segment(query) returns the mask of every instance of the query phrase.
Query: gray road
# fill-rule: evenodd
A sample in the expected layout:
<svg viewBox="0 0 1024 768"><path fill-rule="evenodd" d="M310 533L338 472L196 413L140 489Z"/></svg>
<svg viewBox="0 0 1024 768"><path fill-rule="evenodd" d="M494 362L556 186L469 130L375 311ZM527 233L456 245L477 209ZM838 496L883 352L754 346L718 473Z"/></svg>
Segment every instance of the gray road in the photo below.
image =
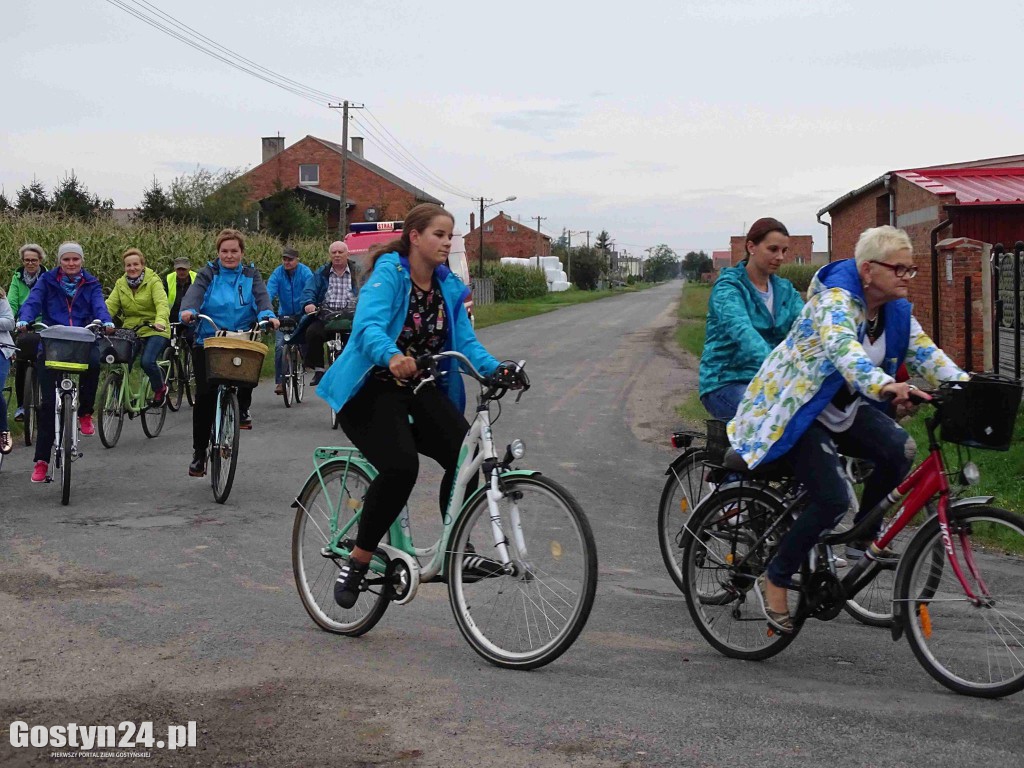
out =
<svg viewBox="0 0 1024 768"><path fill-rule="evenodd" d="M519 435L528 443L527 461L573 489L593 523L600 555L600 584L591 620L575 646L551 666L528 674L487 666L463 642L452 620L443 585L426 585L412 605L392 608L371 634L356 640L324 634L306 616L294 591L289 556L292 499L310 469L312 447L344 440L329 428L326 406L314 397L290 411L263 385L255 399L256 430L243 435L237 486L226 506L214 504L207 482L186 478L190 430L189 412L171 416L161 438L146 441L137 422L127 423L119 447L106 452L93 437L77 470L71 507L61 508L56 486L30 486L28 450L9 456L0 475L0 711L2 722L110 724L151 719L157 728L197 720L198 746L175 754L159 750L145 765L408 766L803 765L1019 765L1024 751L1024 697L990 703L954 696L930 680L905 645L842 616L829 624L812 623L788 651L764 664L729 661L710 649L691 626L684 603L663 571L655 536L655 512L670 452L663 439L675 422L669 406L694 386L693 375L672 350L672 310L678 283L484 330L480 337L499 356L527 359L535 386L518 406L507 404L494 432L500 441ZM435 468L426 468L412 503L415 530L427 539L437 528ZM46 764L49 749L14 749L2 739L0 765Z"/></svg>

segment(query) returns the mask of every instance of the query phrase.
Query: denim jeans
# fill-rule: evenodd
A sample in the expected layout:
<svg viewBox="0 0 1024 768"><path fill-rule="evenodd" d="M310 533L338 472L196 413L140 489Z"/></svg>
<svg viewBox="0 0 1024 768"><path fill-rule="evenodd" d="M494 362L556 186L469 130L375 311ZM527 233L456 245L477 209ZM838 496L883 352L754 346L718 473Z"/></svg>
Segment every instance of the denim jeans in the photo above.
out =
<svg viewBox="0 0 1024 768"><path fill-rule="evenodd" d="M916 451L916 443L895 421L874 407L864 403L859 408L850 429L836 434L815 420L788 454L795 476L808 492L809 502L780 543L778 551L768 567L768 578L777 586L787 586L821 535L839 522L847 511L849 503L848 487L843 478L839 454L872 460L875 469L865 482L856 523L871 511L909 473ZM874 534L880 530L881 520Z"/></svg>
<svg viewBox="0 0 1024 768"><path fill-rule="evenodd" d="M733 382L700 397L701 403L712 417L724 421L728 421L734 418L747 387L747 384Z"/></svg>
<svg viewBox="0 0 1024 768"><path fill-rule="evenodd" d="M4 432L9 431L8 423L7 404L3 391L9 371L11 362L6 356L4 350L0 349L0 432Z"/></svg>
<svg viewBox="0 0 1024 768"><path fill-rule="evenodd" d="M161 355L169 344L169 339L158 335L154 335L141 339L143 345L140 366L148 377L152 388L155 393L163 384L163 375L157 363Z"/></svg>

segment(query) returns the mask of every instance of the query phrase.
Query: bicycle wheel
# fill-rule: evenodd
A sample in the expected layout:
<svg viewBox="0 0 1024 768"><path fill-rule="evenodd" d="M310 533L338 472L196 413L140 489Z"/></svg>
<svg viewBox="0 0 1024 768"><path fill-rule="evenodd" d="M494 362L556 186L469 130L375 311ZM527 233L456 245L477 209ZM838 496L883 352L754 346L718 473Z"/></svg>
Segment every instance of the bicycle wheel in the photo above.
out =
<svg viewBox="0 0 1024 768"><path fill-rule="evenodd" d="M181 362L182 378L184 382L184 392L187 400L190 406L194 406L196 389L196 383L194 366L191 348L187 344L182 347L181 358Z"/></svg>
<svg viewBox="0 0 1024 768"><path fill-rule="evenodd" d="M333 597L334 586L341 566L347 560L325 553L333 533L351 521L361 510L370 479L360 468L342 462L334 462L321 469L322 483L314 474L298 496L292 535L292 565L297 589L305 610L317 625L326 631L355 637L369 631L382 617L390 602L383 586L378 584L361 593L352 609L344 609L336 604ZM356 532L354 525L347 537L354 540ZM390 542L389 536L385 534L384 543ZM336 524L331 525L336 510Z"/></svg>
<svg viewBox="0 0 1024 768"><path fill-rule="evenodd" d="M297 346L294 346L292 355L293 359L294 383L294 398L296 403L301 403L304 395L305 379L305 374L304 363L301 352Z"/></svg>
<svg viewBox="0 0 1024 768"><path fill-rule="evenodd" d="M219 443L211 440L210 453L210 475L215 501L223 504L229 496L236 468L239 443L239 409L236 393L223 387L220 391L221 410L219 426Z"/></svg>
<svg viewBox="0 0 1024 768"><path fill-rule="evenodd" d="M686 523L699 502L714 489L707 479L709 470L703 464L709 455L702 449L696 449L689 452L682 463L671 467L661 497L658 515L659 544L664 564L677 587L683 590L682 571L682 555Z"/></svg>
<svg viewBox="0 0 1024 768"><path fill-rule="evenodd" d="M61 505L68 505L70 500L71 484L71 471L74 433L76 416L73 403L73 397L71 393L66 392L61 395L62 408L61 413L61 441L58 450L61 455L60 461L61 469Z"/></svg>
<svg viewBox="0 0 1024 768"><path fill-rule="evenodd" d="M929 520L909 544L897 576L896 599L900 601L905 633L916 658L934 679L955 692L985 698L1002 697L1024 689L1024 516L984 504L949 511L949 534L965 577L979 601L969 599L949 562L940 571L936 570L934 552L943 546L943 534L936 519Z"/></svg>
<svg viewBox="0 0 1024 768"><path fill-rule="evenodd" d="M27 366L25 373L23 409L24 407L24 440L26 446L32 446L34 437L38 428L39 387L34 364Z"/></svg>
<svg viewBox="0 0 1024 768"><path fill-rule="evenodd" d="M144 385L143 401L144 405L141 415L142 429L147 438L156 438L162 430L167 414L169 396L165 396L164 402L158 407L149 406L152 394L151 384L147 380Z"/></svg>
<svg viewBox="0 0 1024 768"><path fill-rule="evenodd" d="M716 650L729 657L750 660L762 660L778 654L793 641L800 627L798 622L795 633L785 634L769 630L766 617L756 597L751 593L756 577L763 572L774 553L782 534L781 530L768 532L775 521L788 513L775 497L756 487L742 486L718 491L699 507L689 521L691 534L684 541L682 572L686 602L692 619L702 635ZM790 615L798 616L804 598L799 591L790 590Z"/></svg>
<svg viewBox="0 0 1024 768"><path fill-rule="evenodd" d="M185 384L184 377L179 356L173 347L168 347L163 354L163 359L167 364L167 376L166 380L167 390L166 400L168 409L173 412L177 412L180 408L184 393Z"/></svg>
<svg viewBox="0 0 1024 768"><path fill-rule="evenodd" d="M286 407L290 408L293 400L294 382L292 364L292 357L288 348L283 354L282 377L283 400Z"/></svg>
<svg viewBox="0 0 1024 768"><path fill-rule="evenodd" d="M124 411L121 401L121 388L124 384L121 374L108 369L102 377L99 383L96 400L99 406L98 430L101 442L107 448L113 448L117 443L122 430L124 418Z"/></svg>
<svg viewBox="0 0 1024 768"><path fill-rule="evenodd" d="M534 669L555 660L570 647L585 625L593 603L597 580L597 551L590 525L576 499L562 486L540 475L509 478L503 482L504 498L498 502L500 519L493 521L485 494L478 497L473 506L461 512L449 540L445 565L451 606L459 629L472 648L487 661L503 668ZM494 525L504 530L500 538L507 544L511 562L509 572L503 572L497 558ZM477 565L467 573L464 569L468 558ZM482 577L473 574L481 569L493 571Z"/></svg>

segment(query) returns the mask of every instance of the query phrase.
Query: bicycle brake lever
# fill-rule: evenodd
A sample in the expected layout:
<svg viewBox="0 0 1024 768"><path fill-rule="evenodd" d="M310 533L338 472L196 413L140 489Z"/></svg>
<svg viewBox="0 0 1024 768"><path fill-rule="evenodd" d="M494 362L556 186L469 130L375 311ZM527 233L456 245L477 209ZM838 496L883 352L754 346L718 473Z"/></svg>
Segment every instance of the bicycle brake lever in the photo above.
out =
<svg viewBox="0 0 1024 768"><path fill-rule="evenodd" d="M414 395L417 394L424 385L430 382L436 381L436 377L432 373L431 375L420 380L420 382L414 387L413 392Z"/></svg>

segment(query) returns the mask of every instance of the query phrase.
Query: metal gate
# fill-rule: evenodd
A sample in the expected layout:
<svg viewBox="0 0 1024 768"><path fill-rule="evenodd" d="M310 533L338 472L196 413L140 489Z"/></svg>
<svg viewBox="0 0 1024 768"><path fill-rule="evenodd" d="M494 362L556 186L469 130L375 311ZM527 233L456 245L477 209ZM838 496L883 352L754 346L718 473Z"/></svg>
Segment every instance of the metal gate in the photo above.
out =
<svg viewBox="0 0 1024 768"><path fill-rule="evenodd" d="M991 256L994 309L992 321L993 366L995 371L1021 379L1022 361L1022 316L1024 308L1024 296L1021 291L1022 273L1024 266L1024 241L1017 241L1012 251L1008 251L1001 243L993 247Z"/></svg>

